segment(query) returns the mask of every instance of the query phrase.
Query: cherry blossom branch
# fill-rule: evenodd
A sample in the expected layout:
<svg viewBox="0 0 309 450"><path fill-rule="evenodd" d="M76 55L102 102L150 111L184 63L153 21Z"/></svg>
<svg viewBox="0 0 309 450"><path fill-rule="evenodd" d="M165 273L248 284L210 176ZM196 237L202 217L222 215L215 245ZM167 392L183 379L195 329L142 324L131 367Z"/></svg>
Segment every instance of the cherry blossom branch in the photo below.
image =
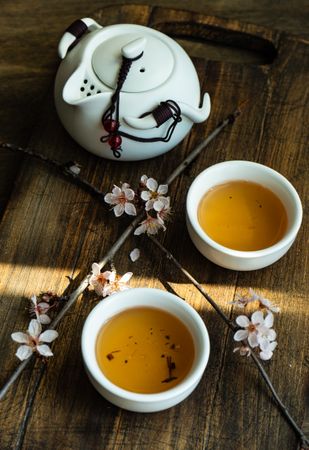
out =
<svg viewBox="0 0 309 450"><path fill-rule="evenodd" d="M201 284L186 270L166 247L165 247L153 236L148 235L148 238L164 253L168 260L172 262L199 291L215 310L222 319L232 331L236 331L238 327L233 321L229 319L223 311L205 290ZM250 355L257 367L262 377L266 383L278 405L282 413L290 424L300 439L302 445L305 449L305 446L309 446L309 440L305 435L302 429L298 425L293 418L286 407L281 400L274 387L263 365L254 352L251 352ZM248 343L244 341L244 345L248 345Z"/></svg>
<svg viewBox="0 0 309 450"><path fill-rule="evenodd" d="M0 143L0 148L4 148L23 153L40 160L59 169L63 174L68 176L76 182L91 191L91 192L104 198L105 194L93 186L87 181L77 176L79 171L74 169L79 166L75 163L66 163L65 165L57 161L48 158L40 153L36 153L29 149L22 148L12 144L6 143ZM242 103L234 112L229 115L211 132L209 136L200 143L170 175L166 180L166 184L172 183L205 148L228 124L233 124L235 120L241 113ZM98 264L101 270L112 259L137 226L144 216L144 210L134 218L130 225L126 228L107 253ZM49 329L54 329L68 311L75 303L77 299L84 291L88 287L90 274L88 273L77 288L69 295L68 300L49 326ZM0 390L0 401L4 398L8 390L18 378L34 356L32 356L21 362L4 385Z"/></svg>

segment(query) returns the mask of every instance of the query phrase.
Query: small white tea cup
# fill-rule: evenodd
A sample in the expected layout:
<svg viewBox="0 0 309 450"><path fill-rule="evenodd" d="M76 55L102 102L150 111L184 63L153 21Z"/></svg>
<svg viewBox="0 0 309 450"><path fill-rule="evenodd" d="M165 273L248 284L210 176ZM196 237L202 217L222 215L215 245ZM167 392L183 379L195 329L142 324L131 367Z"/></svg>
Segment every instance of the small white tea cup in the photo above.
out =
<svg viewBox="0 0 309 450"><path fill-rule="evenodd" d="M296 237L302 221L302 207L300 199L295 189L289 181L279 173L269 167L253 162L239 160L241 161L227 161L211 166L199 174L190 187L187 195L186 208L186 217L188 232L196 248L209 260L222 267L234 270L247 271L259 269L266 267L280 259L286 253L293 243ZM228 248L211 239L198 223L198 208L201 200L205 193L215 186L235 180L247 180L262 185L270 190L280 198L286 210L288 219L287 229L282 239L272 246L256 251L239 251Z"/></svg>
<svg viewBox="0 0 309 450"><path fill-rule="evenodd" d="M160 411L172 407L186 398L197 386L204 372L208 361L210 349L209 337L205 324L194 308L178 297L162 290L147 288L135 288L117 293L99 303L91 312L85 322L82 333L81 343L82 355L87 374L95 389L105 398L115 405L128 410L138 412L151 412ZM184 323L192 335L195 351L193 364L187 376L178 384L172 388L163 392L151 394L135 393L121 388L114 384L106 377L99 367L96 356L96 343L98 335L103 325L115 315L133 307L151 307L163 310L175 316Z"/></svg>

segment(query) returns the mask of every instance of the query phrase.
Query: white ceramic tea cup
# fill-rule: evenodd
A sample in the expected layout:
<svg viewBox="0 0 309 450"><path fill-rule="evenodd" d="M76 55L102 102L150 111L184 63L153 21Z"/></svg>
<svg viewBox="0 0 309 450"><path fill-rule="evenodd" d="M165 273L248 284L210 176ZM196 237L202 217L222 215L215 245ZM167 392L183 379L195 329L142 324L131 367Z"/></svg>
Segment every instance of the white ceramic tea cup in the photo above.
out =
<svg viewBox="0 0 309 450"><path fill-rule="evenodd" d="M227 161L211 166L199 174L190 187L187 195L186 206L186 217L188 232L196 248L209 260L222 267L234 270L247 271L264 268L277 261L286 253L293 243L296 237L302 221L302 207L300 199L295 189L289 181L279 173L269 167L253 162L240 160L238 161ZM208 190L218 185L235 180L245 180L260 184L267 188L277 195L282 202L286 210L288 218L287 229L282 239L272 246L256 251L240 251L231 249L221 245L209 237L199 224L198 217L198 209L201 199Z"/></svg>
<svg viewBox="0 0 309 450"><path fill-rule="evenodd" d="M101 395L115 405L128 410L138 412L151 412L160 411L171 407L182 401L195 389L203 374L208 361L210 349L209 337L205 324L195 309L178 297L165 291L151 288L134 288L114 294L97 305L91 312L85 322L82 333L81 346L83 359L87 374L92 384ZM134 393L119 387L105 377L98 364L96 356L96 343L99 332L104 324L115 315L133 307L152 307L161 309L175 316L186 325L193 338L195 353L193 364L187 376L176 386L163 392L151 394Z"/></svg>

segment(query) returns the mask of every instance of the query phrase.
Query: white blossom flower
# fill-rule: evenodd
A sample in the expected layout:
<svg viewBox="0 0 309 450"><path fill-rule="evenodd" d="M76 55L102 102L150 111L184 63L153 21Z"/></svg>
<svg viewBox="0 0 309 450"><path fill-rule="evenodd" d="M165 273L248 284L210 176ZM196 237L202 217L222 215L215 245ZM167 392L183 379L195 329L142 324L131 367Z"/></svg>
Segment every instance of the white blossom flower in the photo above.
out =
<svg viewBox="0 0 309 450"><path fill-rule="evenodd" d="M144 233L151 235L157 234L160 229L164 230L165 232L166 228L162 219L156 218L153 217L147 214L147 218L143 221L141 222L139 228L138 226L134 232L135 235L140 235Z"/></svg>
<svg viewBox="0 0 309 450"><path fill-rule="evenodd" d="M51 321L50 317L46 314L50 308L49 304L45 302L38 302L36 295L31 296L31 302L32 304L30 308L30 313L35 315L37 320L42 324L49 324Z"/></svg>
<svg viewBox="0 0 309 450"><path fill-rule="evenodd" d="M103 297L105 297L113 294L117 292L126 290L130 288L129 283L130 280L133 274L132 272L128 272L123 275L124 276L117 275L116 271L114 270L108 273L107 278L108 276L107 281L104 286L103 289L102 293Z"/></svg>
<svg viewBox="0 0 309 450"><path fill-rule="evenodd" d="M235 352L239 351L239 352L241 356L245 356L249 357L251 355L252 351L249 346L242 345L242 346L234 348L233 352Z"/></svg>
<svg viewBox="0 0 309 450"><path fill-rule="evenodd" d="M148 190L143 190L141 193L141 199L146 202L145 206L145 210L148 211L152 209L156 209L155 205L163 199L165 194L168 192L168 185L159 185L158 187L158 183L154 178L149 178L145 175L143 175L140 182L146 186Z"/></svg>
<svg viewBox="0 0 309 450"><path fill-rule="evenodd" d="M100 267L97 263L93 263L92 266L92 273L89 279L89 284L93 287L95 291L99 296L103 296L103 290L104 286L108 280L111 272L109 271L101 272Z"/></svg>
<svg viewBox="0 0 309 450"><path fill-rule="evenodd" d="M130 253L130 258L132 262L134 262L138 260L140 256L140 250L137 248L133 249Z"/></svg>
<svg viewBox="0 0 309 450"><path fill-rule="evenodd" d="M117 275L116 270L101 272L100 267L97 263L92 263L92 273L89 279L89 283L94 289L99 296L105 297L119 291L130 289L128 284L133 274L132 272L128 272L122 276Z"/></svg>
<svg viewBox="0 0 309 450"><path fill-rule="evenodd" d="M241 315L236 318L236 323L244 330L238 330L234 335L234 340L241 341L247 339L250 346L254 348L258 346L260 342L262 342L266 339L271 340L275 340L275 332L271 328L273 321L273 317L272 312L268 314L265 319L261 311L255 311L251 316L251 322L248 317L244 315Z"/></svg>
<svg viewBox="0 0 309 450"><path fill-rule="evenodd" d="M264 342L260 343L260 347L261 351L259 354L260 358L263 360L269 360L273 356L273 352L277 345L277 342L275 341L270 342L266 340Z"/></svg>
<svg viewBox="0 0 309 450"><path fill-rule="evenodd" d="M133 190L130 187L128 183L122 183L121 188L115 185L111 193L107 193L104 198L105 202L111 205L116 205L111 209L113 209L115 216L118 217L125 213L129 215L137 215L135 205L131 202L134 200L135 194Z"/></svg>
<svg viewBox="0 0 309 450"><path fill-rule="evenodd" d="M267 310L272 312L274 313L278 313L280 310L280 308L272 304L272 302L266 298L265 298L258 294L252 289L250 287L249 291L252 300L250 301L257 301L260 303L260 307L262 308L266 308Z"/></svg>
<svg viewBox="0 0 309 450"><path fill-rule="evenodd" d="M49 346L43 343L50 343L58 337L58 332L54 330L47 330L42 333L42 327L40 322L36 319L32 319L29 324L28 328L27 333L20 332L16 332L11 334L11 338L16 342L23 344L17 349L16 355L20 360L24 360L29 358L35 351L42 356L47 357L54 356Z"/></svg>

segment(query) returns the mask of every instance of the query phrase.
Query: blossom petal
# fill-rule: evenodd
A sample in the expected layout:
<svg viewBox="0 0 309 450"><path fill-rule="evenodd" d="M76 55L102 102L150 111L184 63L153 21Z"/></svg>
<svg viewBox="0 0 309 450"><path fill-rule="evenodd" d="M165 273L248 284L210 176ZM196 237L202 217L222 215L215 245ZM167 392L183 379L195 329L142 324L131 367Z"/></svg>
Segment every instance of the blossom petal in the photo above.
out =
<svg viewBox="0 0 309 450"><path fill-rule="evenodd" d="M263 312L261 311L256 311L251 315L251 319L252 323L256 325L259 324L261 325L264 324L264 319Z"/></svg>
<svg viewBox="0 0 309 450"><path fill-rule="evenodd" d="M268 308L271 306L271 302L268 299L261 297L258 299L261 304L267 308Z"/></svg>
<svg viewBox="0 0 309 450"><path fill-rule="evenodd" d="M131 203L127 202L125 203L125 207L124 209L126 214L134 216L136 216L137 213L136 210L135 206Z"/></svg>
<svg viewBox="0 0 309 450"><path fill-rule="evenodd" d="M146 175L142 175L141 179L140 180L141 183L145 185L146 185L148 178L148 176Z"/></svg>
<svg viewBox="0 0 309 450"><path fill-rule="evenodd" d="M131 189L124 189L124 193L127 200L132 201L134 199L135 195L134 191Z"/></svg>
<svg viewBox="0 0 309 450"><path fill-rule="evenodd" d="M113 208L115 216L118 217L122 215L124 213L125 207L123 204L120 203L118 204Z"/></svg>
<svg viewBox="0 0 309 450"><path fill-rule="evenodd" d="M33 350L30 346L26 345L21 345L18 349L15 355L22 361L27 359L32 355L33 351Z"/></svg>
<svg viewBox="0 0 309 450"><path fill-rule="evenodd" d="M51 330L47 330L42 333L39 338L39 342L45 342L49 343L55 340L58 336L58 332L55 330L49 329Z"/></svg>
<svg viewBox="0 0 309 450"><path fill-rule="evenodd" d="M134 234L135 235L140 235L144 233L145 233L146 229L146 227L144 223L143 222L140 226L135 229Z"/></svg>
<svg viewBox="0 0 309 450"><path fill-rule="evenodd" d="M113 293L112 286L107 284L103 287L103 289L102 293L103 297L105 297L111 295Z"/></svg>
<svg viewBox="0 0 309 450"><path fill-rule="evenodd" d="M29 338L28 334L21 332L16 332L11 334L11 338L16 342L23 344L28 344L29 342Z"/></svg>
<svg viewBox="0 0 309 450"><path fill-rule="evenodd" d="M121 188L115 185L114 186L113 190L112 188L112 194L116 197L120 197L118 196L122 195L122 191Z"/></svg>
<svg viewBox="0 0 309 450"><path fill-rule="evenodd" d="M36 295L32 295L31 297L31 301L36 307L37 302L37 298Z"/></svg>
<svg viewBox="0 0 309 450"><path fill-rule="evenodd" d="M241 341L247 338L248 336L248 331L246 330L238 330L234 335L234 337L233 337L235 341Z"/></svg>
<svg viewBox="0 0 309 450"><path fill-rule="evenodd" d="M113 194L111 193L107 193L104 197L104 201L109 204L114 204L114 198L115 198Z"/></svg>
<svg viewBox="0 0 309 450"><path fill-rule="evenodd" d="M146 233L149 235L153 235L157 234L160 228L160 226L153 224L153 226L149 227L146 229Z"/></svg>
<svg viewBox="0 0 309 450"><path fill-rule="evenodd" d="M248 326L249 326L250 322L247 316L243 315L239 315L236 319L236 323L241 327L244 328Z"/></svg>
<svg viewBox="0 0 309 450"><path fill-rule="evenodd" d="M165 210L166 213L168 213L170 209L170 197L164 197L160 196L156 201L154 205L154 209L158 212ZM161 202L160 203L156 205L157 202ZM156 209L159 208L161 209Z"/></svg>
<svg viewBox="0 0 309 450"><path fill-rule="evenodd" d="M131 287L126 284L120 284L118 291L122 291L130 289L130 288Z"/></svg>
<svg viewBox="0 0 309 450"><path fill-rule="evenodd" d="M260 347L262 351L268 351L268 350L270 343L267 339L262 339L260 342Z"/></svg>
<svg viewBox="0 0 309 450"><path fill-rule="evenodd" d="M112 277L113 272L111 271L104 271L102 274L105 279L108 280Z"/></svg>
<svg viewBox="0 0 309 450"><path fill-rule="evenodd" d="M253 348L257 347L259 345L258 338L256 333L250 333L248 337L248 341L249 345Z"/></svg>
<svg viewBox="0 0 309 450"><path fill-rule="evenodd" d="M119 282L122 283L126 283L130 280L133 275L133 273L132 272L128 272L126 273L120 278Z"/></svg>
<svg viewBox="0 0 309 450"><path fill-rule="evenodd" d="M95 263L93 263L92 266L92 271L93 275L97 276L98 275L100 274L100 268L99 264Z"/></svg>
<svg viewBox="0 0 309 450"><path fill-rule="evenodd" d="M274 317L272 313L273 312L269 312L265 318L264 323L265 326L269 328L272 328L274 321Z"/></svg>
<svg viewBox="0 0 309 450"><path fill-rule="evenodd" d="M69 169L73 174L77 175L79 174L81 170L79 166L75 164L73 164L73 165L69 167Z"/></svg>
<svg viewBox="0 0 309 450"><path fill-rule="evenodd" d="M251 349L247 346L242 345L242 346L234 348L233 351L234 353L238 351L239 351L239 352L241 356L245 356L249 357L251 354Z"/></svg>
<svg viewBox="0 0 309 450"><path fill-rule="evenodd" d="M141 192L140 196L142 200L147 201L151 198L151 193L148 191L145 190Z"/></svg>
<svg viewBox="0 0 309 450"><path fill-rule="evenodd" d="M269 349L272 351L274 351L277 346L277 342L275 341L271 342L269 345Z"/></svg>
<svg viewBox="0 0 309 450"><path fill-rule="evenodd" d="M110 271L108 276L108 280L112 283L116 280L116 271L114 270L112 271ZM105 275L105 272L104 273Z"/></svg>
<svg viewBox="0 0 309 450"><path fill-rule="evenodd" d="M39 322L44 325L46 325L50 323L51 322L51 318L46 314L39 314L38 317Z"/></svg>
<svg viewBox="0 0 309 450"><path fill-rule="evenodd" d="M160 224L164 231L165 231L166 228L164 224L164 220L160 217L158 213L157 214L157 220L159 224Z"/></svg>
<svg viewBox="0 0 309 450"><path fill-rule="evenodd" d="M157 200L156 200L153 205L153 209L158 212L162 210L163 208L164 210L165 205L163 201L162 202L162 198L161 198Z"/></svg>
<svg viewBox="0 0 309 450"><path fill-rule="evenodd" d="M157 189L158 194L163 195L165 195L168 191L168 185L164 184L165 185L159 185L158 190Z"/></svg>
<svg viewBox="0 0 309 450"><path fill-rule="evenodd" d="M155 192L157 190L158 184L156 180L152 178L148 178L147 182L146 183L147 188L152 191Z"/></svg>
<svg viewBox="0 0 309 450"><path fill-rule="evenodd" d="M40 302L38 305L40 311L45 313L50 307L50 305L48 303L44 302Z"/></svg>
<svg viewBox="0 0 309 450"><path fill-rule="evenodd" d="M140 250L137 248L133 249L130 253L130 258L132 262L134 262L138 260L140 256Z"/></svg>
<svg viewBox="0 0 309 450"><path fill-rule="evenodd" d="M273 356L273 352L277 345L277 342L275 341L271 342L271 343L265 340L264 342L260 344L261 351L259 355L262 360L268 360Z"/></svg>
<svg viewBox="0 0 309 450"><path fill-rule="evenodd" d="M150 199L146 202L145 206L145 210L148 211L149 211L153 208L154 204L154 199Z"/></svg>
<svg viewBox="0 0 309 450"><path fill-rule="evenodd" d="M268 335L267 337L269 341L275 341L275 340L277 336L277 335L274 329L269 329Z"/></svg>
<svg viewBox="0 0 309 450"><path fill-rule="evenodd" d="M251 288L249 288L249 293L251 297L251 301L253 301L260 300L260 296Z"/></svg>
<svg viewBox="0 0 309 450"><path fill-rule="evenodd" d="M276 341L270 342L268 340L264 339L261 343L260 341L260 347L262 351L272 351L276 348L277 344L277 342Z"/></svg>
<svg viewBox="0 0 309 450"><path fill-rule="evenodd" d="M269 350L268 351L264 351L260 352L260 354L259 355L262 360L267 360L271 359L272 355L273 357L273 352Z"/></svg>
<svg viewBox="0 0 309 450"><path fill-rule="evenodd" d="M37 345L36 348L40 355L47 357L53 356L53 354L49 346L44 344L42 345Z"/></svg>
<svg viewBox="0 0 309 450"><path fill-rule="evenodd" d="M251 349L247 346L242 346L240 349L240 354L241 356L245 356L249 357L250 356L252 352Z"/></svg>
<svg viewBox="0 0 309 450"><path fill-rule="evenodd" d="M29 331L30 336L34 337L38 337L40 334L42 330L42 329L41 325L39 321L35 319L32 319L29 324L28 329L28 333Z"/></svg>

